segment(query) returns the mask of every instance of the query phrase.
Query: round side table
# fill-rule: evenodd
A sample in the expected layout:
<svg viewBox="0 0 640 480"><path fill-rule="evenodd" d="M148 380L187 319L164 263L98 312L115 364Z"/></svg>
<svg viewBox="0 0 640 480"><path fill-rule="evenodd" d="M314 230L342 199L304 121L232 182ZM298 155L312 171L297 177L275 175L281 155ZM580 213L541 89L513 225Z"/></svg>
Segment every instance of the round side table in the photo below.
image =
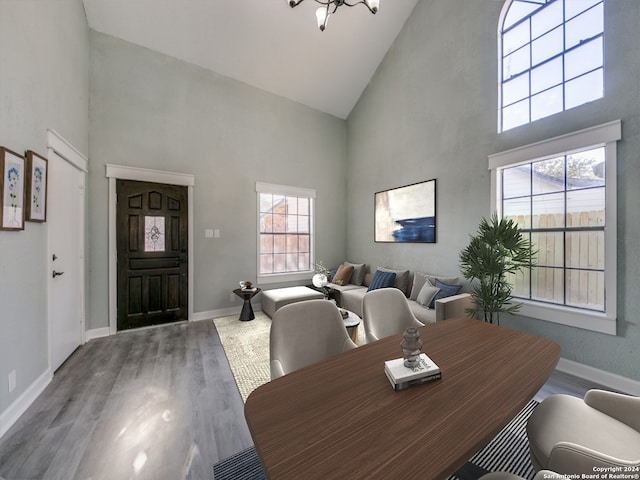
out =
<svg viewBox="0 0 640 480"><path fill-rule="evenodd" d="M358 327L360 324L361 320L359 316L353 312L345 309L341 309L348 313L348 317L344 318L343 319L346 330L353 342L357 344L358 334Z"/></svg>
<svg viewBox="0 0 640 480"><path fill-rule="evenodd" d="M254 319L255 317L251 302L251 299L261 291L261 289L256 287L257 288L246 289L242 289L238 288L233 290L233 293L242 298L243 298L243 305L241 313L239 319L241 321L249 321Z"/></svg>

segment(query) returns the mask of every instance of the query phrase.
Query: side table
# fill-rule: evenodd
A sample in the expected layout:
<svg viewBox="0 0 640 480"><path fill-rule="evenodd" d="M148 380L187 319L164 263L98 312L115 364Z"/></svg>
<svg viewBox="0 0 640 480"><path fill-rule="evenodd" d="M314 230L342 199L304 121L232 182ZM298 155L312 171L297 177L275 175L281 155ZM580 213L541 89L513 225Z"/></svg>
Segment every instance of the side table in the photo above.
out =
<svg viewBox="0 0 640 480"><path fill-rule="evenodd" d="M322 293L326 296L327 299L334 300L339 307L341 303L340 291L329 287L317 287L312 284L307 285L307 287Z"/></svg>
<svg viewBox="0 0 640 480"><path fill-rule="evenodd" d="M348 317L344 318L343 319L345 327L352 341L357 344L358 336L358 327L360 324L361 320L359 316L353 312L345 309L341 309L348 313Z"/></svg>
<svg viewBox="0 0 640 480"><path fill-rule="evenodd" d="M233 293L242 298L243 298L243 305L241 313L239 319L241 321L249 321L254 319L255 317L251 302L251 299L261 291L261 289L256 287L257 288L246 289L242 289L238 288L233 290Z"/></svg>

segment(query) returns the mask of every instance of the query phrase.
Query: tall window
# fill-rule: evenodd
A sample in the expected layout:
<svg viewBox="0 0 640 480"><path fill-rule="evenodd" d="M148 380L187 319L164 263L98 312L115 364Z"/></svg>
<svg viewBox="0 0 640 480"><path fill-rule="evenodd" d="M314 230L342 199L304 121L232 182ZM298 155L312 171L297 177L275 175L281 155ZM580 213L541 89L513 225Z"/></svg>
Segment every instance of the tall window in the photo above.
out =
<svg viewBox="0 0 640 480"><path fill-rule="evenodd" d="M605 230L605 158L604 147L591 149L502 169L502 217L513 219L530 238L537 251L536 266L527 276L514 278L516 296L562 305L566 305L604 312Z"/></svg>
<svg viewBox="0 0 640 480"><path fill-rule="evenodd" d="M289 280L281 276L288 275L304 274L307 278L312 269L313 255L313 205L315 194L313 190L259 183L256 186L258 197L259 224L258 229L259 234L258 243L259 248L258 257L258 272L262 281L268 281L269 277L277 277L277 281Z"/></svg>
<svg viewBox="0 0 640 480"><path fill-rule="evenodd" d="M507 0L503 12L499 35L500 93L500 120L499 131L504 131L603 97L604 29L604 0Z"/></svg>
<svg viewBox="0 0 640 480"><path fill-rule="evenodd" d="M621 127L618 121L491 156L489 160L490 168L494 171L496 190L496 209L502 217L512 219L530 239L537 253L534 259L535 266L527 273L512 276L510 280L514 287L514 295L525 301L522 314L607 333L615 334L616 285L616 141L620 139Z"/></svg>

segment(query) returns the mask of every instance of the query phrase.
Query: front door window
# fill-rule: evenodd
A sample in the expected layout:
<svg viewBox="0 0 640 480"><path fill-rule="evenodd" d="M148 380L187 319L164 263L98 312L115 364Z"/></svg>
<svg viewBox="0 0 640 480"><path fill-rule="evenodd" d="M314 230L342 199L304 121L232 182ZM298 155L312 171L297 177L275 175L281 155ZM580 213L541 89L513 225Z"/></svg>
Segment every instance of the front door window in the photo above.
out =
<svg viewBox="0 0 640 480"><path fill-rule="evenodd" d="M145 252L165 252L165 218L162 216L145 216Z"/></svg>

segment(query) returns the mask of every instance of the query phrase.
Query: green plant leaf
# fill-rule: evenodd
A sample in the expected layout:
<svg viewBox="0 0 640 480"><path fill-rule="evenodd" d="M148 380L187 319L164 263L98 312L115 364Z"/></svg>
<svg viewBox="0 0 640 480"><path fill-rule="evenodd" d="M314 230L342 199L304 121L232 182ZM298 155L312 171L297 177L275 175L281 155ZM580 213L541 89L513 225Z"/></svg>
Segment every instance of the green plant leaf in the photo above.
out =
<svg viewBox="0 0 640 480"><path fill-rule="evenodd" d="M459 256L461 271L464 277L472 281L474 285L472 295L476 307L468 309L467 313L476 316L483 316L486 321L493 323L494 319L499 322L500 313L516 313L520 308L522 304L512 304L512 286L507 279L507 275L512 275L535 266L533 260L537 252L533 251L531 242L524 237L517 224L512 219L500 219L495 212L488 220L483 217L478 227L478 235L470 237L469 245L462 250Z"/></svg>

